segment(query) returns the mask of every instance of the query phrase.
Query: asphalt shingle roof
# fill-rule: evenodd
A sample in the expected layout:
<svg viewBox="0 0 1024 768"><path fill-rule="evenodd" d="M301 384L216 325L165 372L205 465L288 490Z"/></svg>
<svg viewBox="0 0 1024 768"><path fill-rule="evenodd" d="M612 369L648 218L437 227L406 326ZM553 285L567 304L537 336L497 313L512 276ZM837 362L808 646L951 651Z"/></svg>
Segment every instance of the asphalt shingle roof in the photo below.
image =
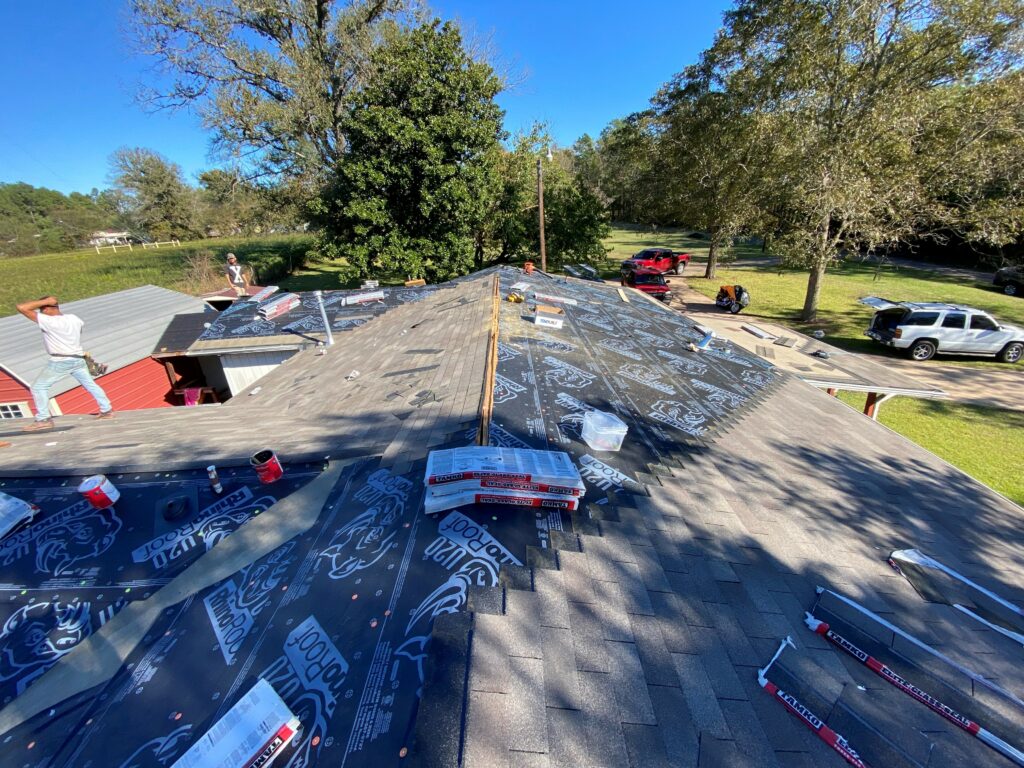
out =
<svg viewBox="0 0 1024 768"><path fill-rule="evenodd" d="M566 306L566 326L549 331L534 327L522 305L492 302L495 274L502 294L525 277L511 268L489 271L432 290L420 303L399 306L339 337L324 357L303 350L227 406L125 415L116 423L85 426L72 419L70 432L19 439L18 453L0 453L0 475L197 466L246 461L249 452L272 445L286 461L330 456L348 466L319 499L280 508L287 519L305 514L305 533L281 532L297 563L241 645L251 666L224 667L202 601L223 588L244 558L238 546L220 544L197 560L228 580L191 588L172 580L166 587L183 600L180 610L163 612L150 637L167 638L165 650L150 650L142 641L107 684L66 701L61 688L103 651L105 636L88 639L0 711L1 765L24 765L25 744L37 745L35 765L69 765L117 733L117 749L127 753L158 741L168 762L180 755L194 736L171 740L167 709L200 734L265 670L294 707L307 707L315 691L283 673L281 646L312 616L347 665L345 680L314 712L303 708L308 727L284 759L313 764L438 766L841 766L843 760L758 685L757 673L788 634L794 642L767 676L844 736L870 766L1009 765L1011 763L804 627L806 610L921 688L1013 743L1024 719L1012 704L826 594L818 601L815 586L842 593L1017 695L1024 693L1018 645L945 603L926 603L885 561L893 549L917 548L1019 606L1023 600L1020 508L855 410L747 355L717 343L709 353L689 351L695 332L686 318L614 288L535 275L526 280L543 292L578 301ZM494 443L565 449L585 472L585 507L569 516L475 506L431 518L421 514L425 455L432 449L472 443L480 425L492 315L498 309L498 378L490 434ZM630 425L626 445L617 453L595 453L579 440L578 417L586 405L613 410ZM261 535L271 535L276 506L259 517ZM189 680L188 696L163 681ZM266 569L267 541L252 568ZM102 710L97 725L71 727Z"/></svg>

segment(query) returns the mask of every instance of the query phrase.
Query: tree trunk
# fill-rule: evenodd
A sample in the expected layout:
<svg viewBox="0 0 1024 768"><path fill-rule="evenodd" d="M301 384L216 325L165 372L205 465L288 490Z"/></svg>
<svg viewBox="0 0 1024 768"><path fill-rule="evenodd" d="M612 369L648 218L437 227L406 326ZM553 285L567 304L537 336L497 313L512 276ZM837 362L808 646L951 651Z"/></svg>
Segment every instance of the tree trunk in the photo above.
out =
<svg viewBox="0 0 1024 768"><path fill-rule="evenodd" d="M482 231L477 231L475 238L475 249L474 258L477 271L482 270L484 265L484 240Z"/></svg>
<svg viewBox="0 0 1024 768"><path fill-rule="evenodd" d="M712 235L711 237L708 256L708 260L704 277L707 279L714 279L716 275L716 271L718 258L719 244L719 239L717 235Z"/></svg>
<svg viewBox="0 0 1024 768"><path fill-rule="evenodd" d="M831 223L831 212L824 213L819 233L819 242L809 277L808 286L801 318L805 322L815 322L821 285L830 258L829 243L829 235Z"/></svg>

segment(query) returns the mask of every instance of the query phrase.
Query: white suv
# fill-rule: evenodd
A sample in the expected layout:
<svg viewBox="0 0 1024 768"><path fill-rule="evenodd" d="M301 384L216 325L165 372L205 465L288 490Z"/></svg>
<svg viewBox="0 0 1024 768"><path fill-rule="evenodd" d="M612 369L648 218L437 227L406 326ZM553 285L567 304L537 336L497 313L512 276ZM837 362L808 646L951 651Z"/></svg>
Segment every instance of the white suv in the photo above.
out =
<svg viewBox="0 0 1024 768"><path fill-rule="evenodd" d="M878 342L895 348L907 350L911 358L918 361L928 360L938 353L977 355L995 355L1001 362L1016 363L1024 354L1024 330L1016 326L1000 324L984 311L969 307L944 303L928 303L894 302L877 297L865 297L858 301L877 310L866 335Z"/></svg>

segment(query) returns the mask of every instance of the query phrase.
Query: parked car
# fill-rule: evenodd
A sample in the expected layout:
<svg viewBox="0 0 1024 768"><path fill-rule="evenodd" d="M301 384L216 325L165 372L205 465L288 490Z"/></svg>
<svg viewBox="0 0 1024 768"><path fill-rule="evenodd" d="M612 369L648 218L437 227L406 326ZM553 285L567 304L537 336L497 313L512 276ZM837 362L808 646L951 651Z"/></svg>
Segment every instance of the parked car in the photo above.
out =
<svg viewBox="0 0 1024 768"><path fill-rule="evenodd" d="M1001 287L1004 293L1008 295L1020 295L1024 288L1024 265L1005 267L996 271L993 281L994 285Z"/></svg>
<svg viewBox="0 0 1024 768"><path fill-rule="evenodd" d="M691 257L685 252L676 252L666 248L653 248L643 250L634 255L629 259L622 262L622 271L624 276L626 271L646 268L662 273L682 274Z"/></svg>
<svg viewBox="0 0 1024 768"><path fill-rule="evenodd" d="M1002 362L1017 363L1024 354L1024 330L1016 326L1000 323L984 311L971 307L942 303L896 302L877 297L864 297L859 302L877 309L871 324L866 332L867 336L882 344L907 351L912 360L923 361L932 358L937 352L945 354L994 355Z"/></svg>
<svg viewBox="0 0 1024 768"><path fill-rule="evenodd" d="M621 285L632 287L662 301L668 301L671 296L671 290L663 274L653 269L641 268L624 273L621 279Z"/></svg>

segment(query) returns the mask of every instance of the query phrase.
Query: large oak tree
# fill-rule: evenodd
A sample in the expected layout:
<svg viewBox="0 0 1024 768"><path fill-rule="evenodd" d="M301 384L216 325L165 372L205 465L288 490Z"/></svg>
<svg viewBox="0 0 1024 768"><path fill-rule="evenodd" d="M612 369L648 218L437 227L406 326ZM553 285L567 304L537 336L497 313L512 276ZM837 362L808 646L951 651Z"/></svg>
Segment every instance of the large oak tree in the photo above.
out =
<svg viewBox="0 0 1024 768"><path fill-rule="evenodd" d="M1020 67L1020 39L1024 8L1018 0L977 0L968 4L938 0L743 0L727 14L725 28L705 57L719 77L719 85L772 122L772 138L781 158L777 168L777 194L787 202L786 230L775 245L789 260L809 266L810 275L802 318L807 321L815 318L821 283L827 267L844 250L870 249L895 243L941 224L942 216L920 172L923 161L940 155L948 167L966 161L976 144L969 128L941 119L948 113L950 97L968 111L1003 109L997 100L977 100L978 84L1009 76ZM939 120L950 130L944 134L929 129Z"/></svg>

